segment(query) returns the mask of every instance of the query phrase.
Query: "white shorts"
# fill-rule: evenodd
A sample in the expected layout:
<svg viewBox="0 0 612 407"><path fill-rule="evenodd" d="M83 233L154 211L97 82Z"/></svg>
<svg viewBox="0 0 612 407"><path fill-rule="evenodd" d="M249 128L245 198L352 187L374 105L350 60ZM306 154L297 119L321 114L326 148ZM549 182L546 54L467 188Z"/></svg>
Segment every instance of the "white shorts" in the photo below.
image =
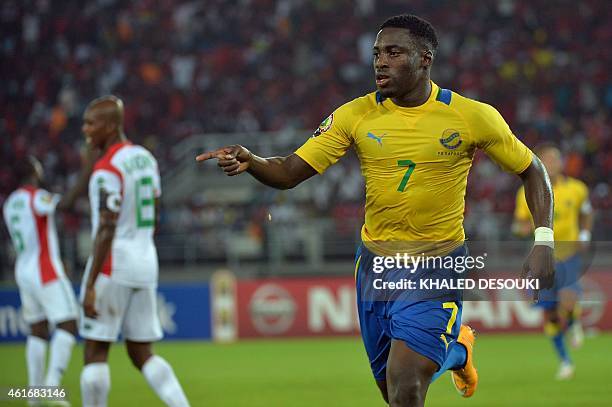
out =
<svg viewBox="0 0 612 407"><path fill-rule="evenodd" d="M161 339L163 335L157 310L156 293L156 287L135 288L123 285L116 282L105 275L99 274L95 283L96 299L95 307L98 315L95 319L85 317L81 306L81 316L79 324L79 332L82 337L93 340L108 342L116 342L120 333L125 339L137 342L153 342ZM82 301L85 289L81 289L81 301Z"/></svg>
<svg viewBox="0 0 612 407"><path fill-rule="evenodd" d="M70 320L76 320L78 315L78 308L73 289L69 280L65 277L59 277L58 279L44 284L19 284L19 290L22 306L23 317L26 323L32 324L46 320L54 324Z"/></svg>

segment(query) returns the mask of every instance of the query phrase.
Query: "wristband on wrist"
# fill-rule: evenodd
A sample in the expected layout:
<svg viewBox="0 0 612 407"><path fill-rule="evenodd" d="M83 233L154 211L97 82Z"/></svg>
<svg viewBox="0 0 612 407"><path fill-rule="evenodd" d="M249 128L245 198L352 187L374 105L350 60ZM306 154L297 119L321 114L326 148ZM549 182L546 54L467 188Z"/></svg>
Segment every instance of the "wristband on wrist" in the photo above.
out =
<svg viewBox="0 0 612 407"><path fill-rule="evenodd" d="M550 247L554 249L554 234L552 229L547 227L539 227L535 229L534 236L534 245L542 245Z"/></svg>

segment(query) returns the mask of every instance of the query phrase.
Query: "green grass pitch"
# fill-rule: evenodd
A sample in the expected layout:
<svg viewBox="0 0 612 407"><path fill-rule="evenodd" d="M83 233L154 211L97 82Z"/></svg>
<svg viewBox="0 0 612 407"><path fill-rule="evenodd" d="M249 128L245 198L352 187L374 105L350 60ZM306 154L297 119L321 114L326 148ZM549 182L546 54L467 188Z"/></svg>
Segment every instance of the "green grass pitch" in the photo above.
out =
<svg viewBox="0 0 612 407"><path fill-rule="evenodd" d="M366 357L359 338L316 338L287 340L256 340L224 345L200 342L163 342L156 345L156 351L172 364L193 406L261 407L384 406L370 373ZM477 393L470 399L462 399L454 391L448 373L430 386L427 406L590 406L611 406L612 392L610 373L612 366L612 334L608 333L587 340L583 348L572 353L577 367L576 378L568 382L554 381L557 364L549 342L543 335L480 335L476 343L475 358L481 379ZM141 375L131 365L122 344L116 344L111 351L110 362L112 384L108 406L162 406ZM23 344L15 345L0 345L0 388L26 385L26 375ZM79 345L75 350L71 364L64 381L73 405L80 405L79 375L82 364L82 349ZM0 405L17 406L26 403L0 401Z"/></svg>

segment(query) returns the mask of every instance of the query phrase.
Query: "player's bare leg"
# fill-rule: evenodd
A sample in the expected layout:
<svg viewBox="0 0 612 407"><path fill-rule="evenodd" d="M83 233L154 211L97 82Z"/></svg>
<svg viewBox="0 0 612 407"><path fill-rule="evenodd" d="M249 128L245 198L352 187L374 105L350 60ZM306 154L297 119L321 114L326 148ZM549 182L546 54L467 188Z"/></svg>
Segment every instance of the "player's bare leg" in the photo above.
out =
<svg viewBox="0 0 612 407"><path fill-rule="evenodd" d="M30 325L30 333L27 338L26 345L26 359L28 375L28 386L40 386L44 384L43 380L44 376L45 363L47 346L49 337L49 333L47 319Z"/></svg>
<svg viewBox="0 0 612 407"><path fill-rule="evenodd" d="M168 406L175 407L184 407L189 406L189 404L183 390L170 365L166 360L152 352L152 346L150 342L138 342L126 340L126 346L127 352L134 366L142 372L150 386L156 393L160 399L164 401Z"/></svg>
<svg viewBox="0 0 612 407"><path fill-rule="evenodd" d="M80 376L81 393L84 407L102 407L107 405L108 394L110 390L110 370L107 362L110 342L106 342L91 340L85 340L84 359L85 365Z"/></svg>
<svg viewBox="0 0 612 407"><path fill-rule="evenodd" d="M45 381L45 385L50 386L59 386L64 373L70 361L73 347L76 342L77 325L76 320L72 320L64 321L57 324L50 341L50 353L49 364Z"/></svg>
<svg viewBox="0 0 612 407"><path fill-rule="evenodd" d="M137 342L126 340L126 349L131 360L133 364L137 369L142 371L142 369L146 361L153 355L152 350L152 346L150 342Z"/></svg>
<svg viewBox="0 0 612 407"><path fill-rule="evenodd" d="M31 324L30 327L30 335L35 336L42 339L46 341L49 339L49 335L48 322L45 318L45 320Z"/></svg>
<svg viewBox="0 0 612 407"><path fill-rule="evenodd" d="M408 406L415 407L424 406L427 391L432 378L434 374L438 369L438 365L428 358L410 349L403 341L393 340L392 342L387 364L387 370L386 374L388 402L391 407L400 407Z"/></svg>
<svg viewBox="0 0 612 407"><path fill-rule="evenodd" d="M70 320L58 323L56 326L56 329L61 329L73 335L74 336L76 336L77 332L77 325L76 320L72 319L74 320Z"/></svg>
<svg viewBox="0 0 612 407"><path fill-rule="evenodd" d="M111 343L107 342L92 340L85 340L84 355L84 364L87 365L93 363L107 363L108 355Z"/></svg>

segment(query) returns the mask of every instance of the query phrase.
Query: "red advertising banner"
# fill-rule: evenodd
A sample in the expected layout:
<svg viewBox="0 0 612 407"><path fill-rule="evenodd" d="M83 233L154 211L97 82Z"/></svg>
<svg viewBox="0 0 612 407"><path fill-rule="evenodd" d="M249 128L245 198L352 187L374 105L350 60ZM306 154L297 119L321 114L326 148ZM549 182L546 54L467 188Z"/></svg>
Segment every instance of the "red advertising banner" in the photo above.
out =
<svg viewBox="0 0 612 407"><path fill-rule="evenodd" d="M263 279L253 280L238 280L236 284L238 319L238 338L271 337L296 337L359 334L359 325L357 319L354 280L350 277L336 278ZM528 301L521 301L518 293L505 291L503 296L490 301L465 301L462 321L481 331L498 332L541 331L542 322L542 312ZM592 272L582 280L583 292L582 308L584 328L594 328L604 330L612 330L612 273Z"/></svg>
<svg viewBox="0 0 612 407"><path fill-rule="evenodd" d="M521 301L523 297L516 291L503 291L504 297L499 296L491 301L465 301L463 305L463 315L462 322L468 324L479 331L494 332L508 332L541 331L543 322L541 309L535 306L528 300ZM590 272L588 276L581 279L581 320L585 329L612 330L612 272Z"/></svg>
<svg viewBox="0 0 612 407"><path fill-rule="evenodd" d="M354 281L350 278L306 278L304 279L284 279L242 280L237 283L238 303L238 335L242 338L248 338L266 336L278 337L358 334L359 330L356 309Z"/></svg>

